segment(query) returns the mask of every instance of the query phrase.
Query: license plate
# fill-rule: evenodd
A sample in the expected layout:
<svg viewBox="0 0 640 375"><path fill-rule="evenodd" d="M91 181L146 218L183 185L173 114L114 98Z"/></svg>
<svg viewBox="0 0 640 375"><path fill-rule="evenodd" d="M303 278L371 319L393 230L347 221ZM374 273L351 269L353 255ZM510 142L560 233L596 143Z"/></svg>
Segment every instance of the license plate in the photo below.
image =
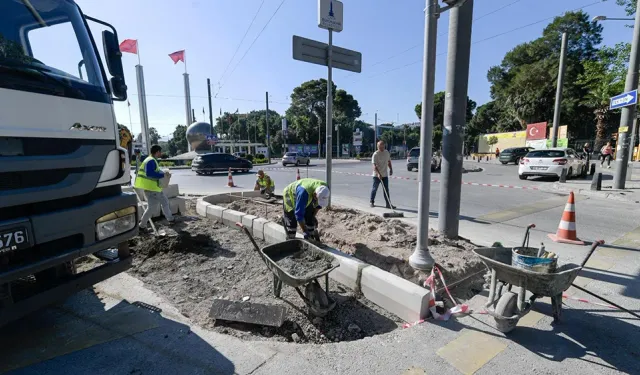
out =
<svg viewBox="0 0 640 375"><path fill-rule="evenodd" d="M533 166L529 168L531 168L531 170L547 170L548 168L549 167Z"/></svg>
<svg viewBox="0 0 640 375"><path fill-rule="evenodd" d="M25 249L31 247L28 235L27 229L24 227L19 227L6 230L0 230L0 254L13 251Z"/></svg>

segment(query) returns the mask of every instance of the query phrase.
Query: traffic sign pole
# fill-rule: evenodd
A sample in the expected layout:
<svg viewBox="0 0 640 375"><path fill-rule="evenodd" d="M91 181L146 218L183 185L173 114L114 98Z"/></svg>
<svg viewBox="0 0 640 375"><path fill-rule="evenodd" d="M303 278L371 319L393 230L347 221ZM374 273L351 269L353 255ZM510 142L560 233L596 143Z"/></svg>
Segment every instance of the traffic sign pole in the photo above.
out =
<svg viewBox="0 0 640 375"><path fill-rule="evenodd" d="M559 65L559 70L557 84L556 99L555 103L553 124L552 133L552 147L557 147L558 130L560 121L562 94L564 78L566 67L567 34L563 32L562 36L561 47L561 53Z"/></svg>
<svg viewBox="0 0 640 375"><path fill-rule="evenodd" d="M329 29L329 37L327 55L328 76L327 81L326 113L326 182L330 192L331 190L331 181L332 159L332 135L333 131L332 126L332 117L333 111L332 104L333 100L332 87L332 43L333 33L332 29ZM331 204L331 196L330 196L326 207L329 208Z"/></svg>
<svg viewBox="0 0 640 375"><path fill-rule="evenodd" d="M622 108L620 124L620 130L626 127L625 131L619 131L616 158L616 168L614 174L614 180L613 189L624 189L627 171L627 165L629 158L629 145L628 128L633 126L633 120L636 115L636 103L629 105ZM634 34L625 86L625 91L629 92L635 89L635 100L637 103L638 72L640 57L640 50L639 46L640 40L640 12L636 12L634 27ZM636 4L640 6L640 0Z"/></svg>

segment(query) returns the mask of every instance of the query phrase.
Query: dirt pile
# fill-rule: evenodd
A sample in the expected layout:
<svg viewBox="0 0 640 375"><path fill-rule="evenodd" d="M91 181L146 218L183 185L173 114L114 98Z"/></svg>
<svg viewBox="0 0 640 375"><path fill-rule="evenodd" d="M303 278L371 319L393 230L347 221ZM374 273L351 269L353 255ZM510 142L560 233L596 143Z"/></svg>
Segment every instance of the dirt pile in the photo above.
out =
<svg viewBox="0 0 640 375"><path fill-rule="evenodd" d="M321 241L325 244L351 254L367 263L371 264L410 281L417 283L425 277L410 266L408 260L417 245L417 232L415 227L399 220L387 220L379 216L334 205L331 210L320 210L317 216ZM451 293L463 299L469 298L481 291L484 280L481 272L486 268L471 251L476 246L464 239L450 240L435 231L430 231L429 251L442 271L447 283L453 283L477 272L477 274L456 287ZM267 205L248 200L242 200L228 204L229 208L281 223L282 209L280 205Z"/></svg>
<svg viewBox="0 0 640 375"><path fill-rule="evenodd" d="M366 300L356 296L348 288L330 281L330 296L337 301L337 307L322 319L307 314L307 307L292 287L283 285L281 299L276 299L273 294L273 277L247 237L237 230L209 220L192 217L183 217L170 228L158 223L158 229L163 228L167 233L166 237L156 237L151 234L144 234L130 241L134 262L131 273L142 280L151 289L162 295L170 301L186 316L191 318L195 323L218 332L255 340L293 341L303 343L322 343L354 340L395 330L399 327L400 320ZM287 317L283 327L275 328L246 324L216 321L208 318L213 299L217 298L239 301L248 298L250 302L283 305L287 310ZM323 264L313 260L312 264ZM300 267L299 272L306 272ZM265 243L258 242L260 247Z"/></svg>

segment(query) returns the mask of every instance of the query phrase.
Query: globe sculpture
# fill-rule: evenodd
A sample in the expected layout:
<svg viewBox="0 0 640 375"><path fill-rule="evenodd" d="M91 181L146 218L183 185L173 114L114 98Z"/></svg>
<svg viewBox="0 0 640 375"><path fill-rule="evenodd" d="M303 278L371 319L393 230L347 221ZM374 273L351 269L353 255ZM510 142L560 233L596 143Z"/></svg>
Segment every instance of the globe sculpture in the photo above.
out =
<svg viewBox="0 0 640 375"><path fill-rule="evenodd" d="M211 134L211 124L204 122L195 122L188 127L186 131L186 137L192 151L197 151L201 147L207 145L207 136Z"/></svg>

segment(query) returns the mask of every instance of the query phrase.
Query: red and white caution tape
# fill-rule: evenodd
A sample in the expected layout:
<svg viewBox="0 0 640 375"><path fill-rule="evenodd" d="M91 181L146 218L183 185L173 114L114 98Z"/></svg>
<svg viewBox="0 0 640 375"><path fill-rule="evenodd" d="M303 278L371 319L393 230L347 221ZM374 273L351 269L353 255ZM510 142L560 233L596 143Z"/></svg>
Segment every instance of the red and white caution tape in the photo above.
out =
<svg viewBox="0 0 640 375"><path fill-rule="evenodd" d="M594 302L586 299L574 297L564 294L562 295L563 298L577 301L594 305L605 307L612 309L618 309L617 307L610 305L597 302Z"/></svg>

